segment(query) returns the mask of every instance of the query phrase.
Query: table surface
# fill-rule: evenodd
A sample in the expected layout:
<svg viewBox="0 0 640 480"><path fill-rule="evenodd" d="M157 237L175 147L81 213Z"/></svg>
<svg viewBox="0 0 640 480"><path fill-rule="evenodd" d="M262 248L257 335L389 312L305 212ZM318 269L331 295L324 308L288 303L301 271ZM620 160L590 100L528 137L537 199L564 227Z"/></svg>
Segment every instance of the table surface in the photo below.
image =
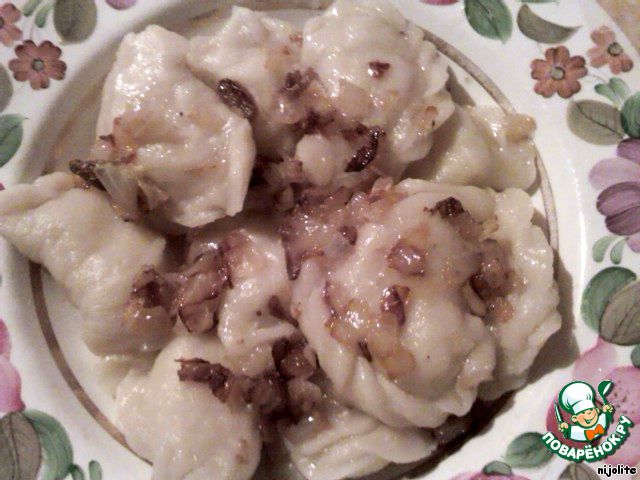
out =
<svg viewBox="0 0 640 480"><path fill-rule="evenodd" d="M614 20L621 28L636 48L640 51L640 0L597 0L600 4L611 16Z"/></svg>

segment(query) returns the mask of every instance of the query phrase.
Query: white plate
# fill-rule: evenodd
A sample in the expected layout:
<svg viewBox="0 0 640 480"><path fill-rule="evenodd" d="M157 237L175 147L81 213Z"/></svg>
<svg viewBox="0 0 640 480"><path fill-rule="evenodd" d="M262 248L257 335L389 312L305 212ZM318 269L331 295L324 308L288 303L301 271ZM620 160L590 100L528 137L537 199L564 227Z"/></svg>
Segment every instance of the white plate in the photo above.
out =
<svg viewBox="0 0 640 480"><path fill-rule="evenodd" d="M602 307L630 298L625 308L640 310L640 288L634 274L640 270L640 138L640 109L640 58L622 34L595 1L575 0L532 4L502 0L466 0L470 12L474 3L491 7L506 5L512 18L511 34L505 21L493 19L483 31L478 19L466 14L463 1L444 6L435 1L395 0L406 17L426 30L427 36L449 60L453 74L452 91L458 101L497 105L533 116L537 122L536 144L540 154L540 183L533 193L541 224L547 225L552 245L558 250L557 274L562 293L563 328L544 349L533 370L529 385L509 398L488 425L430 468L417 470L419 478L492 478L474 476L495 459L512 465L512 478L557 479L571 464L555 456L549 458L540 442L527 443L525 432L545 433L549 408L562 386L577 376L591 382L615 377L616 408L640 424L640 369L631 366L631 346L616 346L601 340L596 350L585 353L596 344ZM59 2L31 0L16 3L22 14L1 5L0 42L11 20L22 32L10 49L0 45L0 162L0 179L6 186L29 180L71 159L84 156L91 139L100 88L118 42L125 33L154 22L182 32L204 27L202 16L231 3L226 1L70 0L81 14L65 16ZM122 436L110 422L113 404L109 382L98 381L97 369L105 370L78 339L77 314L47 275L2 243L0 269L3 279L0 306L0 412L4 412L3 428L18 428L23 418L40 429L34 442L22 444L24 459L43 450L39 478L80 477L82 469L88 478L123 479L149 479L150 467L125 447ZM586 59L587 75L576 79L582 90L573 92L568 83L540 84L538 92L551 94L556 86L572 98L561 98L557 93L548 98L534 92L531 63L560 45ZM31 83L19 80L40 54L53 68L48 88L33 90L47 83L40 76ZM640 463L640 428L608 463ZM256 1L248 5L271 9L319 7L322 1ZM0 478L35 478L25 469L22 476L10 477L19 461L0 463ZM640 326L638 311L624 335L618 331L616 343L628 343ZM613 35L628 57L599 55L611 44ZM604 44L589 57L589 50L597 46L590 34L604 25L612 31L594 36ZM46 39L59 47L66 71L55 60L55 49L41 49ZM300 19L315 12L286 10L276 14ZM12 48L32 40L34 45L21 48L22 62L9 62L17 55ZM579 26L574 33L541 23L541 17L562 26ZM627 159L598 163L616 157L617 146L624 138L620 153ZM114 381L122 367L115 362L109 369ZM45 436L48 431L58 435L48 447ZM614 294L628 280L627 295ZM614 73L618 66L628 70L630 60L637 64L628 71ZM6 440L0 427L0 455ZM536 70L545 73L545 65L538 61ZM60 455L55 466L51 454ZM599 59L608 63L596 68Z"/></svg>

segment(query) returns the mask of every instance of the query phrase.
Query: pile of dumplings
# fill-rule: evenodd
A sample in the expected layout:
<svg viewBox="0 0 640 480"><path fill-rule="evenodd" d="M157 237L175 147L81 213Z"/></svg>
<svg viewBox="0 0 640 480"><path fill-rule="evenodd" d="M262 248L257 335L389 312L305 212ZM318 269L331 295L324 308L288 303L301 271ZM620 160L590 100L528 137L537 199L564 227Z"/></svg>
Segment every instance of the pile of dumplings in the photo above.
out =
<svg viewBox="0 0 640 480"><path fill-rule="evenodd" d="M261 479L263 469L280 472L274 477L337 480L368 475L393 464L412 463L428 457L447 441L436 433L467 414L477 400L493 400L525 383L529 368L547 339L560 327L552 251L541 229L532 224L533 208L527 190L536 179L532 118L493 108L456 106L447 89L447 64L417 26L408 22L385 0L339 0L300 29L266 14L237 7L213 33L188 39L155 25L124 37L104 88L94 147L87 158L73 160L67 169L0 192L0 233L28 258L44 266L82 314L83 340L96 356L154 357L153 365L133 367L116 391L116 422L133 450L153 463L154 480Z"/></svg>

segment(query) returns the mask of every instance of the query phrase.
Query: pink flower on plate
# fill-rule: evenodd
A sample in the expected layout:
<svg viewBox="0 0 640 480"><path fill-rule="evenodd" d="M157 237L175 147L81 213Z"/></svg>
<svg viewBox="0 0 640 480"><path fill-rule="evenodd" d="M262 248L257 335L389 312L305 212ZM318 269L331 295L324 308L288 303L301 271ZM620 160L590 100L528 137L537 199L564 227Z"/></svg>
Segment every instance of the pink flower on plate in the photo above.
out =
<svg viewBox="0 0 640 480"><path fill-rule="evenodd" d="M22 32L15 24L21 17L21 12L11 3L5 3L0 6L0 42L6 46L11 46L15 40L19 40L22 36Z"/></svg>
<svg viewBox="0 0 640 480"><path fill-rule="evenodd" d="M636 425L640 420L640 369L630 366L616 366L615 359L615 349L613 345L599 338L596 345L581 355L573 367L573 379L584 381L592 385L596 385L603 380L611 380L615 386L607 399L615 408L614 418L618 418L618 414L623 414L631 419ZM640 460L640 442L628 441L605 461L610 464L619 464L636 465ZM547 415L547 428L553 432L558 432L555 417L552 412L553 406L553 401L550 406L551 415Z"/></svg>
<svg viewBox="0 0 640 480"><path fill-rule="evenodd" d="M610 69L613 74L617 74L630 71L633 67L633 62L629 55L625 53L623 48L616 40L615 34L608 26L603 26L590 33L595 46L588 50L587 55L589 56L591 65L595 67L601 67L608 64Z"/></svg>
<svg viewBox="0 0 640 480"><path fill-rule="evenodd" d="M61 49L49 41L45 41L37 45L32 40L27 40L15 48L16 58L9 61L9 68L13 73L14 78L18 81L29 81L32 89L37 90L49 87L51 78L56 80L60 80L64 78L66 70L66 63L59 59L62 53Z"/></svg>
<svg viewBox="0 0 640 480"><path fill-rule="evenodd" d="M627 244L632 251L640 253L640 139L626 139L618 145L616 158L601 160L591 170L589 176L590 181L594 188L602 189L597 200L597 210L606 217L606 226L613 233L628 237Z"/></svg>
<svg viewBox="0 0 640 480"><path fill-rule="evenodd" d="M581 56L571 56L569 51L565 46L560 46L556 48L550 48L545 51L545 59L534 59L531 63L531 77L537 81L533 90L538 94L548 98L552 96L556 93L563 98L569 98L582 89L579 80L587 75L587 70L585 67L585 59Z"/></svg>
<svg viewBox="0 0 640 480"><path fill-rule="evenodd" d="M4 322L0 318L0 411L5 413L23 410L25 406L21 398L21 380L19 374L10 361L11 346L9 334L8 330Z"/></svg>

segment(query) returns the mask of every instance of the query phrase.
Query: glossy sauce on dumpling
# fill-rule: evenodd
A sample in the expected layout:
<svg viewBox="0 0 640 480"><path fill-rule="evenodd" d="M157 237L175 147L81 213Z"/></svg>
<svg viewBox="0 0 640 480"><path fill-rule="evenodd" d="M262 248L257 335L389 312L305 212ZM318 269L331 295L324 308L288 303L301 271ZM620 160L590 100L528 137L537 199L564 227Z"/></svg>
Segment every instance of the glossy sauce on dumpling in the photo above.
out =
<svg viewBox="0 0 640 480"><path fill-rule="evenodd" d="M304 263L294 286L292 310L297 314L302 331L317 352L320 365L332 382L339 397L389 425L435 427L441 424L449 414L464 415L475 401L479 384L490 379L495 363L494 341L482 320L468 311L461 289L480 266L478 240L468 240L436 212L430 210L449 195L438 191L405 196L393 187L377 196L375 192L363 200L366 221L357 228L357 237L352 248L333 255L326 249L325 254ZM478 204L493 204L489 194L477 189L465 192L467 199L475 198Z"/></svg>
<svg viewBox="0 0 640 480"><path fill-rule="evenodd" d="M178 366L177 359L201 358L213 362L228 364L223 347L216 338L192 336L179 336L163 350L148 373L132 370L118 388L116 420L131 446L137 453L153 462L153 480L247 480L251 477L259 462L261 445L255 414L243 403L222 402L204 385L191 382L181 382L177 374Z"/></svg>
<svg viewBox="0 0 640 480"><path fill-rule="evenodd" d="M438 54L434 46L424 40L422 30L406 21L394 7L386 1L338 0L323 14L308 21L303 30L302 64L313 68L322 82L333 105L339 112L370 127L377 126L385 131L376 165L392 176L401 174L408 164L425 156L431 147L433 140L433 133L453 112L454 105L445 87L448 76L446 62Z"/></svg>
<svg viewBox="0 0 640 480"><path fill-rule="evenodd" d="M392 428L359 411L345 406L332 398L326 398L318 412L313 416L303 420L297 424L288 425L282 429L286 447L289 451L295 467L309 480L337 480L361 477L377 471L392 463L410 463L425 457L435 448L435 441L428 439L427 433L415 428Z"/></svg>
<svg viewBox="0 0 640 480"><path fill-rule="evenodd" d="M484 187L489 187L499 190L510 188L528 189L536 179L535 160L536 152L530 138L536 125L532 118L525 115L512 113L506 114L499 107L482 106L466 107L456 106L455 112L435 134L434 147L425 159L413 164L407 172L410 177L419 178L446 183Z"/></svg>
<svg viewBox="0 0 640 480"><path fill-rule="evenodd" d="M84 314L83 336L90 349L99 354L106 354L157 350L165 344L171 334L172 326L169 322L156 323L151 321L127 322L122 315L135 277L144 265L151 265L162 270L165 262L165 238L140 226L123 221L112 208L105 194L95 189L78 188L78 180L71 174L55 173L40 178L31 185L18 185L0 193L0 233L32 261L42 264L65 290L73 304Z"/></svg>
<svg viewBox="0 0 640 480"><path fill-rule="evenodd" d="M273 156L291 154L295 145L296 137L290 126L281 120L278 114L278 94L284 85L287 74L297 67L300 56L300 46L296 38L299 34L289 23L269 16L263 12L257 12L241 7L234 7L230 17L213 36L197 36L190 41L188 63L193 72L213 88L223 79L230 79L242 85L251 95L257 106L257 115L252 119L253 131L259 152Z"/></svg>
<svg viewBox="0 0 640 480"><path fill-rule="evenodd" d="M97 131L98 135L105 136L96 148L96 155L105 157L95 170L98 177L118 206L131 217L151 212L164 221L174 222L189 227L195 227L238 212L242 209L255 156L255 148L248 120L228 109L216 93L193 75L187 65L188 40L157 26L151 26L140 33L127 35L120 46L115 63L105 84ZM140 191L147 196L142 206L140 200Z"/></svg>
<svg viewBox="0 0 640 480"><path fill-rule="evenodd" d="M228 351L243 358L241 369L246 375L258 374L273 367L271 348L278 339L293 337L298 331L289 312L292 284L286 273L285 252L276 230L267 217L255 215L244 215L214 224L196 233L190 238L192 255L217 245L231 235L236 243L229 265L233 288L227 289L221 294L218 310L216 332L222 343Z"/></svg>

